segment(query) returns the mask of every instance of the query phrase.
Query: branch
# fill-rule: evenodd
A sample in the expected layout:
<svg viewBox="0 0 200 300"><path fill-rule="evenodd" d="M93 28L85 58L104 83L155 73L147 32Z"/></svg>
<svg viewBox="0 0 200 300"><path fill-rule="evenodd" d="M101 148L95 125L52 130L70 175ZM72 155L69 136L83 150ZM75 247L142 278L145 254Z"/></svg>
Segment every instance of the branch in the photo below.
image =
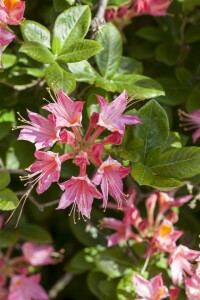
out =
<svg viewBox="0 0 200 300"><path fill-rule="evenodd" d="M55 299L59 293L60 292L71 282L75 275L71 273L67 273L60 279L59 279L51 289L48 294L49 294L50 299Z"/></svg>
<svg viewBox="0 0 200 300"><path fill-rule="evenodd" d="M100 1L97 13L95 17L97 20L101 22L103 19L104 21L104 16L108 2L108 0L100 0L99 3Z"/></svg>

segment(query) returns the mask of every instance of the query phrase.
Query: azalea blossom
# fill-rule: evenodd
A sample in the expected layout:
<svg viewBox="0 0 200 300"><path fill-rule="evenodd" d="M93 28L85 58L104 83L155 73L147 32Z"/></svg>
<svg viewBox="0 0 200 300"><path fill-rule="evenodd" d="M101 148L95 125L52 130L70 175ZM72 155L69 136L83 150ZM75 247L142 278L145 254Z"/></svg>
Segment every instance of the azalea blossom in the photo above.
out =
<svg viewBox="0 0 200 300"><path fill-rule="evenodd" d="M194 130L194 134L193 132L192 137L194 143L199 139L200 135L200 109L197 110L191 113L190 114L185 112L181 110L179 110L179 115L181 122L180 126L185 127L183 128L187 131L190 130Z"/></svg>
<svg viewBox="0 0 200 300"><path fill-rule="evenodd" d="M61 89L58 93L57 98L54 102L55 103L50 103L42 108L46 109L45 110L49 111L55 115L56 119L56 126L59 127L70 127L83 126L81 125L82 115L82 111L84 103L83 101L72 101Z"/></svg>
<svg viewBox="0 0 200 300"><path fill-rule="evenodd" d="M25 123L27 125L18 126L15 128L22 128L22 129L18 138L18 140L26 140L32 143L35 143L35 146L37 150L50 146L51 148L55 142L60 140L59 133L61 131L56 128L56 120L54 115L52 114L48 115L47 119L39 114L32 112L28 110L28 114L29 118L32 121L28 121L21 117L19 120Z"/></svg>
<svg viewBox="0 0 200 300"><path fill-rule="evenodd" d="M162 16L166 15L166 12L168 8L172 1L173 0L136 0L136 1L133 7L134 15L138 15L147 14L154 16Z"/></svg>
<svg viewBox="0 0 200 300"><path fill-rule="evenodd" d="M126 124L130 125L142 123L139 117L133 115L129 115L123 114L129 102L127 93L124 91L123 93L118 96L115 100L110 103L104 98L101 96L97 95L97 98L100 106L100 110L99 119L97 124L100 126L105 128L113 132L117 131L122 135L124 134L125 126Z"/></svg>
<svg viewBox="0 0 200 300"><path fill-rule="evenodd" d="M128 197L123 193L123 187L122 178L126 177L130 172L130 168L122 166L118 161L113 159L110 157L105 161L104 161L97 171L92 181L97 185L101 184L101 188L103 196L103 205L104 209L107 205L108 199L108 193L110 193L113 198L117 200L119 209L122 209L122 200Z"/></svg>
<svg viewBox="0 0 200 300"><path fill-rule="evenodd" d="M190 275L192 275L193 274L192 265L189 261L194 260L200 255L200 251L191 250L185 246L181 245L179 245L179 246L175 248L171 255L169 260L169 264L171 269L171 273L172 279L173 284L177 285L181 283L185 274L186 273Z"/></svg>
<svg viewBox="0 0 200 300"><path fill-rule="evenodd" d="M168 289L163 285L162 274L159 274L154 277L149 281L137 274L134 274L133 279L133 285L137 294L142 298L138 298L137 300L158 300L163 299L169 296Z"/></svg>
<svg viewBox="0 0 200 300"><path fill-rule="evenodd" d="M24 257L27 262L33 266L40 266L44 265L53 264L54 262L51 256L52 252L53 254L54 249L52 245L40 245L29 242L27 242L22 245L22 250Z"/></svg>
<svg viewBox="0 0 200 300"><path fill-rule="evenodd" d="M170 300L176 300L178 297L180 292L180 288L176 287L175 288L174 286L170 288L169 291Z"/></svg>
<svg viewBox="0 0 200 300"><path fill-rule="evenodd" d="M9 30L5 28L0 24L0 60L1 60L2 50L3 46L5 46L11 43L14 38L15 38L15 34ZM1 69L2 65L0 61L0 67Z"/></svg>
<svg viewBox="0 0 200 300"><path fill-rule="evenodd" d="M74 222L75 220L76 206L78 209L78 214L80 219L80 215L85 216L90 219L90 215L93 201L94 198L101 199L102 197L101 193L99 192L95 186L90 180L86 174L85 176L81 176L77 177L72 176L71 179L60 184L61 189L65 191L62 196L58 205L57 209L64 209L70 205L73 204L71 212L73 211L74 218Z"/></svg>
<svg viewBox="0 0 200 300"><path fill-rule="evenodd" d="M36 151L34 155L39 160L35 162L27 169L27 170L34 173L23 177L21 177L21 180L31 179L33 177L37 177L30 183L33 183L33 186L38 183L36 190L38 194L40 194L47 190L53 182L57 182L59 180L61 167L61 161L57 153L55 153L50 151L44 152L40 151Z"/></svg>
<svg viewBox="0 0 200 300"><path fill-rule="evenodd" d="M0 0L0 22L11 25L19 25L19 24L23 18L25 7L25 3L24 1L14 0Z"/></svg>
<svg viewBox="0 0 200 300"><path fill-rule="evenodd" d="M187 276L184 281L185 281L185 287L187 298L187 300L199 300L200 298L200 279L195 273L193 276L189 278Z"/></svg>
<svg viewBox="0 0 200 300"><path fill-rule="evenodd" d="M35 299L48 300L49 298L46 292L40 284L39 285L40 279L40 274L39 274L31 276L17 275L12 276L11 282L10 284L8 298L7 300L31 300Z"/></svg>

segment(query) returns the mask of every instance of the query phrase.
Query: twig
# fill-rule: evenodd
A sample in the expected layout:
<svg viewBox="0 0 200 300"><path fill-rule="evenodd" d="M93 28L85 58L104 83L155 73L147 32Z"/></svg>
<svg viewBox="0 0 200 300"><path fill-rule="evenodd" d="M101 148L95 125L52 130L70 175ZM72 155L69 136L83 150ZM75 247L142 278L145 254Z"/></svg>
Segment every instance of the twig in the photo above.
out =
<svg viewBox="0 0 200 300"><path fill-rule="evenodd" d="M97 20L101 22L103 19L104 21L104 16L106 9L108 1L109 0L100 0L99 3L99 5L97 13L95 17Z"/></svg>
<svg viewBox="0 0 200 300"><path fill-rule="evenodd" d="M56 283L51 289L48 294L49 294L50 299L55 299L59 293L60 292L71 282L75 275L71 273L66 273L63 277L56 282Z"/></svg>

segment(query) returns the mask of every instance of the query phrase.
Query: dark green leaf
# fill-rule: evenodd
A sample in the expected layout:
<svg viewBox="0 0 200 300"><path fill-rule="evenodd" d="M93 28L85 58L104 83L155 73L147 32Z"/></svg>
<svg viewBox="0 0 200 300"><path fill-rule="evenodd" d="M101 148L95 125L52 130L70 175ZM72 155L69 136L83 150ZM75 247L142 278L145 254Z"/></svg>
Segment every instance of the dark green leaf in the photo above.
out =
<svg viewBox="0 0 200 300"><path fill-rule="evenodd" d="M158 146L158 145L163 148L165 144L169 134L169 127L167 115L166 113L160 105L155 100L151 100L146 104L138 111L138 115L141 119L143 123L139 125L135 126L136 133L136 137L141 138L143 139L144 143L144 147L140 149L143 160L146 156L149 150L153 148Z"/></svg>
<svg viewBox="0 0 200 300"><path fill-rule="evenodd" d="M60 61L68 63L78 62L83 60L87 59L92 56L98 52L102 50L102 48L101 44L95 41L91 40L84 40L77 42L72 45L71 46L66 48L64 52L63 50L60 55L57 57L57 61Z"/></svg>
<svg viewBox="0 0 200 300"><path fill-rule="evenodd" d="M48 243L52 243L52 238L48 231L42 227L39 226L34 224L24 224L24 225L18 228L17 230L19 234L22 239L36 243L40 243L43 244Z"/></svg>
<svg viewBox="0 0 200 300"><path fill-rule="evenodd" d="M9 132L10 132L12 127L12 123L10 122L1 122L0 125L0 140L7 136Z"/></svg>
<svg viewBox="0 0 200 300"><path fill-rule="evenodd" d="M76 82L75 84L75 79L72 73L66 71L62 68L56 63L55 63L51 65L50 65L46 71L46 75L45 75L47 83L52 90L58 90L62 89L65 93L70 94L75 88Z"/></svg>
<svg viewBox="0 0 200 300"><path fill-rule="evenodd" d="M53 31L53 38L52 47L53 53L58 54L62 51L63 52L66 48L70 46L74 43L84 38L89 28L91 19L91 15L90 10L88 6L84 6L78 5L78 6L67 9L67 10L60 14L56 20L55 25Z"/></svg>
<svg viewBox="0 0 200 300"><path fill-rule="evenodd" d="M117 71L117 74L142 74L143 70L142 63L132 58L126 57L121 57L121 59L119 67Z"/></svg>
<svg viewBox="0 0 200 300"><path fill-rule="evenodd" d="M1 230L0 233L0 248L8 248L10 246L15 244L17 240L18 236L16 232L14 230L13 232L6 230Z"/></svg>
<svg viewBox="0 0 200 300"><path fill-rule="evenodd" d="M166 42L168 43L160 44L156 49L156 56L158 60L165 63L166 65L171 66L175 64L176 64L178 56L180 52L180 50L179 46L170 42Z"/></svg>
<svg viewBox="0 0 200 300"><path fill-rule="evenodd" d="M160 29L156 27L152 26L147 26L149 27L143 27L136 32L136 35L145 39L152 42L157 42L162 41L166 39L166 34Z"/></svg>
<svg viewBox="0 0 200 300"><path fill-rule="evenodd" d="M96 40L101 43L104 49L99 53L95 56L96 61L101 74L106 78L109 78L113 76L116 72L119 66L121 60L122 50L122 40L121 35L115 26L111 23L107 23L101 30L101 32L97 35Z"/></svg>
<svg viewBox="0 0 200 300"><path fill-rule="evenodd" d="M34 21L25 20L21 22L20 27L24 41L27 42L37 42L41 44L46 47L51 48L51 38L50 31L44 26L39 23Z"/></svg>
<svg viewBox="0 0 200 300"><path fill-rule="evenodd" d="M0 171L0 190L5 189L3 188L7 187L10 182L10 174L8 172L4 171Z"/></svg>
<svg viewBox="0 0 200 300"><path fill-rule="evenodd" d="M48 48L37 42L26 42L20 47L19 52L20 52L24 53L33 59L39 62L47 64L54 63L55 59L54 60L54 56Z"/></svg>

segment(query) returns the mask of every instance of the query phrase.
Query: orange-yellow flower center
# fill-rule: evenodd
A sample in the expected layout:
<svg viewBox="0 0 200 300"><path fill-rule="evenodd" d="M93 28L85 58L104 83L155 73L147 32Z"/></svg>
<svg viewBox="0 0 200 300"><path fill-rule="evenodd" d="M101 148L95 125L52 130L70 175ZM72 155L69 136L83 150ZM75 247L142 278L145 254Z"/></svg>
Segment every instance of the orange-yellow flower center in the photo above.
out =
<svg viewBox="0 0 200 300"><path fill-rule="evenodd" d="M20 1L18 0L3 0L3 2L5 6L9 11L13 9L12 8Z"/></svg>
<svg viewBox="0 0 200 300"><path fill-rule="evenodd" d="M14 288L16 288L21 285L22 281L23 280L19 279L18 280L17 279L13 285Z"/></svg>
<svg viewBox="0 0 200 300"><path fill-rule="evenodd" d="M171 226L167 224L164 224L160 226L159 230L159 234L163 237L164 237L172 232L172 227Z"/></svg>

